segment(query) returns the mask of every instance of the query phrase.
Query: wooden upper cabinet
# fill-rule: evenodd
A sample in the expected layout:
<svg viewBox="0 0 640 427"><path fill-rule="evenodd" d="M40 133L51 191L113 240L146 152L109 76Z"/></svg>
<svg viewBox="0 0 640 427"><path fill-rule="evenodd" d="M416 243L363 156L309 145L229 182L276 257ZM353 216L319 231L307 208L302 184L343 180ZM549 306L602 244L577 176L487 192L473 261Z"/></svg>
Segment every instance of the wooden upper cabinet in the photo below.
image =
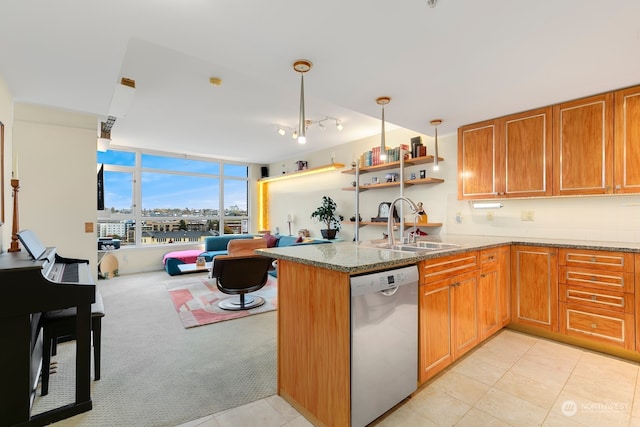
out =
<svg viewBox="0 0 640 427"><path fill-rule="evenodd" d="M613 192L613 122L614 118L613 101L613 92L559 104L553 107L554 149L554 195L593 194L605 194Z"/></svg>
<svg viewBox="0 0 640 427"><path fill-rule="evenodd" d="M459 145L458 156L459 174L458 199L464 199L545 196L552 195L552 107L547 107L459 128Z"/></svg>
<svg viewBox="0 0 640 427"><path fill-rule="evenodd" d="M495 172L501 160L497 157L501 150L497 147L496 128L496 122L492 120L462 127L458 129L458 199L475 199L493 197L497 196L496 179Z"/></svg>
<svg viewBox="0 0 640 427"><path fill-rule="evenodd" d="M504 150L504 155L497 156L499 160L504 160L504 164L499 167L498 191L508 197L541 196L550 196L552 192L552 107L546 107L498 119L498 135L505 140L497 145Z"/></svg>
<svg viewBox="0 0 640 427"><path fill-rule="evenodd" d="M614 193L640 193L640 86L615 91L615 170Z"/></svg>

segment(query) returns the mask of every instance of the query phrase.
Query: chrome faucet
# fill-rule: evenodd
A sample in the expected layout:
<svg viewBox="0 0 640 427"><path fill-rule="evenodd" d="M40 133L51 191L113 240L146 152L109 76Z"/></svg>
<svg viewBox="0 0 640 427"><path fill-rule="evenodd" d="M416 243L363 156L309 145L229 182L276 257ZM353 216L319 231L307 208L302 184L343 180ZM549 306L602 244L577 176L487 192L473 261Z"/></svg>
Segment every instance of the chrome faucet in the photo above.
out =
<svg viewBox="0 0 640 427"><path fill-rule="evenodd" d="M393 200L390 205L389 209L389 213L387 226L388 240L388 244L390 248L395 244L393 232L393 220L394 222L393 214L395 205L398 201L402 200L408 203L412 209L412 213L416 214L418 211L417 205L413 201L406 197L400 196Z"/></svg>

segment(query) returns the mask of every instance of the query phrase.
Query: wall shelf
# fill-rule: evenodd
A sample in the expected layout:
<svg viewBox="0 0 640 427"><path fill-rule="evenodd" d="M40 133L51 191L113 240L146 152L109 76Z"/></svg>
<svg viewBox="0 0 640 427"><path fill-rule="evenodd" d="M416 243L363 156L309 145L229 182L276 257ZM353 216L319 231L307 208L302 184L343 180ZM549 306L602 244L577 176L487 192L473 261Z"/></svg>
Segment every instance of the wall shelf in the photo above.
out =
<svg viewBox="0 0 640 427"><path fill-rule="evenodd" d="M361 226L382 226L387 227L387 222L378 222L364 221L360 221L359 224ZM438 227L442 226L442 223L418 223L414 226L421 227ZM404 222L405 227L413 227L415 223L411 222ZM348 224L355 224L355 221L343 221L343 223Z"/></svg>
<svg viewBox="0 0 640 427"><path fill-rule="evenodd" d="M355 191L357 187L359 191L364 191L372 189L390 188L399 186L401 182L397 181L395 182L385 182L377 184L366 185L362 185L358 187L353 186L341 188L346 191ZM404 180L404 186L407 187L414 185L443 183L445 180L438 178L422 178L424 179Z"/></svg>
<svg viewBox="0 0 640 427"><path fill-rule="evenodd" d="M325 172L333 171L337 169L341 169L345 167L345 165L341 163L332 163L327 165L326 165L285 174L260 179L257 181L263 183L268 182L272 182L286 179L290 179L299 177L309 175Z"/></svg>
<svg viewBox="0 0 640 427"><path fill-rule="evenodd" d="M377 165L373 166L369 166L360 168L360 173L376 172L388 170L393 169L397 169L401 167L401 161L394 161L396 162L391 162ZM434 159L434 156L429 155L420 157L408 159L404 161L404 166L407 167L424 164L433 163ZM347 170L341 172L345 174L355 175L357 169L354 168ZM444 161L444 158L438 157L439 161Z"/></svg>

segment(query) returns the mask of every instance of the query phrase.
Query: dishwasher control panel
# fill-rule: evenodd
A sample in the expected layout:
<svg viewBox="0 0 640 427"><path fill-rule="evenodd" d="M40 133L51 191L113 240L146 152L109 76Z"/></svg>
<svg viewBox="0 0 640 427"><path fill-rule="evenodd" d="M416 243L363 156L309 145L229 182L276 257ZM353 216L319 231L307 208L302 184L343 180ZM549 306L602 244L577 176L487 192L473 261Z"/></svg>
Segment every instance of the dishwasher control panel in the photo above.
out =
<svg viewBox="0 0 640 427"><path fill-rule="evenodd" d="M362 295L363 294L391 289L404 285L418 282L418 270L416 265L412 266L389 270L385 270L352 277L351 280L351 292L352 296Z"/></svg>

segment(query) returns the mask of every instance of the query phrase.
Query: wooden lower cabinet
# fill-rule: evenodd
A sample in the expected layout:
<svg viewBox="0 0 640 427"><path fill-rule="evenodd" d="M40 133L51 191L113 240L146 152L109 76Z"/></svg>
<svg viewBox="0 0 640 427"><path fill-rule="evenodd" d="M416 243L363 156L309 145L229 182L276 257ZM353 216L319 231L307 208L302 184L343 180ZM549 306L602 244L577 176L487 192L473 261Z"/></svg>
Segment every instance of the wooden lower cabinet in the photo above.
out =
<svg viewBox="0 0 640 427"><path fill-rule="evenodd" d="M510 320L510 287L509 278L510 274L509 257L509 246L503 246L501 247L486 249L480 251L480 259L481 265L478 280L478 302L479 328L480 340L484 340L508 324Z"/></svg>
<svg viewBox="0 0 640 427"><path fill-rule="evenodd" d="M509 245L477 251L473 251L426 260L419 264L420 274L419 355L420 383L425 382L450 364L509 323L510 319Z"/></svg>
<svg viewBox="0 0 640 427"><path fill-rule="evenodd" d="M511 249L511 268L512 312L511 319L513 323L551 332L558 332L558 273L557 248L539 246L515 245Z"/></svg>
<svg viewBox="0 0 640 427"><path fill-rule="evenodd" d="M419 366L421 383L432 377L469 350L479 343L478 316L478 285L479 251L470 251L465 253L426 260L419 264L421 278L419 324Z"/></svg>
<svg viewBox="0 0 640 427"><path fill-rule="evenodd" d="M560 333L597 343L632 350L636 349L635 324L634 255L629 253L581 249L569 249L561 248L559 252L560 319L559 326Z"/></svg>
<svg viewBox="0 0 640 427"><path fill-rule="evenodd" d="M350 281L349 274L281 259L278 263L277 393L315 425L336 426L349 426L351 417L350 406Z"/></svg>
<svg viewBox="0 0 640 427"><path fill-rule="evenodd" d="M421 384L448 366L453 360L453 356L451 332L452 309L451 298L451 287L449 278L432 284L420 286L419 317L419 380Z"/></svg>
<svg viewBox="0 0 640 427"><path fill-rule="evenodd" d="M451 299L452 311L451 332L453 343L453 356L454 360L458 358L470 350L478 344L480 340L478 330L478 275L475 271L454 277L451 286L452 295Z"/></svg>
<svg viewBox="0 0 640 427"><path fill-rule="evenodd" d="M437 281L420 287L420 334L419 355L420 382L424 382L443 369L456 359L473 348L479 342L478 327L477 288L477 271L471 271L466 273Z"/></svg>

